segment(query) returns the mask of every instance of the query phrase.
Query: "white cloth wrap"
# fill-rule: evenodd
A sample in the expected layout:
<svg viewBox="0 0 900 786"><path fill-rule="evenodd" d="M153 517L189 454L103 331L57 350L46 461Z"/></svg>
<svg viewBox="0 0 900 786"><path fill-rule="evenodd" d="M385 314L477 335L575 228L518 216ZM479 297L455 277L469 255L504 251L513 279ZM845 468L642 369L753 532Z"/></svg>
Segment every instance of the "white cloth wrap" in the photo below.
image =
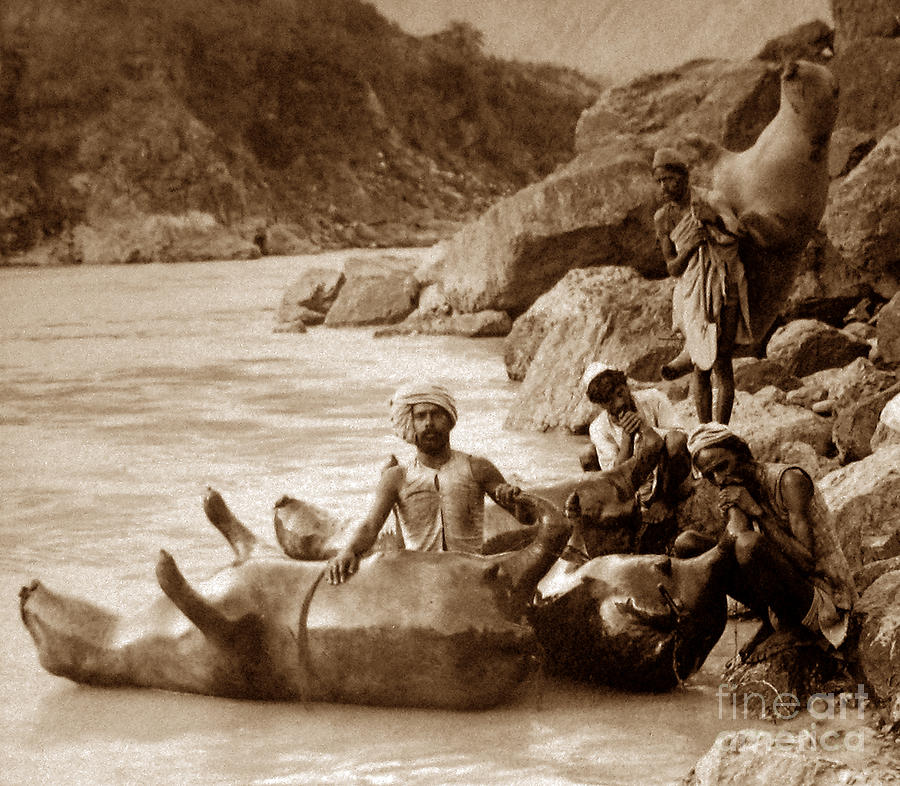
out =
<svg viewBox="0 0 900 786"><path fill-rule="evenodd" d="M440 407L448 413L454 426L457 420L457 412L455 400L452 396L443 386L427 383L418 383L402 387L395 392L390 403L392 428L399 437L411 444L415 444L415 434L413 426L412 409L415 404L432 404Z"/></svg>

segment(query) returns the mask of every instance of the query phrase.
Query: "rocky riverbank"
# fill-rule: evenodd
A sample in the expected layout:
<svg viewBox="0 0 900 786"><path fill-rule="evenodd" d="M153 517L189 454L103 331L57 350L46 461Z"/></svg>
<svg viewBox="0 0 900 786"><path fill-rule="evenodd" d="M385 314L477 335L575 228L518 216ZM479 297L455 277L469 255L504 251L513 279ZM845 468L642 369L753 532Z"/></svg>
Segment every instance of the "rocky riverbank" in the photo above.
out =
<svg viewBox="0 0 900 786"><path fill-rule="evenodd" d="M703 61L609 89L579 120L576 139L577 158L548 177L500 201L450 239L429 263L382 270L347 268L331 303L316 299L314 279L297 282L286 295L279 313L283 326L303 328L303 308L316 301L316 319L335 324L380 324L383 332L506 335L505 358L509 377L522 383L507 419L507 427L583 433L595 413L579 384L587 364L598 359L624 368L635 385L653 385L666 391L687 428L697 424L684 380L662 382L658 368L680 350L681 339L671 328L671 280L666 278L652 230L655 195L649 164L653 149L666 143L684 146L700 182L708 176L718 143L734 151L748 148L778 108L778 58L793 54L827 63L842 85L828 163L831 180L823 223L806 249L796 279L785 284L785 304L774 331L736 365L737 399L731 426L746 437L759 460L797 463L810 470L830 507L861 596L848 642L837 661L793 639L760 654L754 663L732 664L723 677L734 683L734 696L796 694L803 705L817 691L846 696L862 683L870 700L862 720L834 720L832 739L845 740L858 728L864 753L847 745L802 747L796 732L777 750L750 737L719 741L694 769L686 784L896 782L900 700L900 357L900 31L889 2L857 3L833 0L835 30L810 25L774 43L749 62ZM678 511L678 528L705 527L716 518L713 495L701 487ZM341 286L353 294L356 317L329 317L340 300ZM577 456L559 457L578 472Z"/></svg>

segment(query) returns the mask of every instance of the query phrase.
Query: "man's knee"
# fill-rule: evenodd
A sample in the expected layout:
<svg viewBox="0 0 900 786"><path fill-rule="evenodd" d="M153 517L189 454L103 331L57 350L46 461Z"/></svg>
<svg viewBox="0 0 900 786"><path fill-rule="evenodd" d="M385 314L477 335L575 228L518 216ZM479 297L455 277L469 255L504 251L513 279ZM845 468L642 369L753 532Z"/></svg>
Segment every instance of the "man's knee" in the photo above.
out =
<svg viewBox="0 0 900 786"><path fill-rule="evenodd" d="M687 435L681 430L675 429L667 432L664 441L666 451L669 457L674 458L676 457L689 456L687 445Z"/></svg>
<svg viewBox="0 0 900 786"><path fill-rule="evenodd" d="M582 470L586 472L591 471L600 471L601 469L594 444L591 445L582 450L579 455L579 459Z"/></svg>
<svg viewBox="0 0 900 786"><path fill-rule="evenodd" d="M688 558L697 556L707 551L715 545L717 541L712 537L694 530L686 530L679 535L674 542L672 548L673 556L681 558Z"/></svg>
<svg viewBox="0 0 900 786"><path fill-rule="evenodd" d="M746 531L737 535L734 548L735 559L740 566L747 566L762 558L765 558L766 546L765 538L760 533L753 531Z"/></svg>

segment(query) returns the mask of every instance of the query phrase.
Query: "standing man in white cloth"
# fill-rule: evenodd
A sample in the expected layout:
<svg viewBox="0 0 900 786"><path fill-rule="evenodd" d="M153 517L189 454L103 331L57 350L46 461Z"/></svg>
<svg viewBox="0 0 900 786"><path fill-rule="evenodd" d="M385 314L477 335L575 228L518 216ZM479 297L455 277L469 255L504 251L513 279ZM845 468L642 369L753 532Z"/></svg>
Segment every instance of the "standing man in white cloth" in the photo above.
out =
<svg viewBox="0 0 900 786"><path fill-rule="evenodd" d="M416 447L415 458L407 465L389 466L382 474L371 509L352 535L347 546L328 562L328 579L333 584L345 582L357 569L359 558L373 546L391 510L396 508L400 532L406 549L422 551L451 551L482 553L485 493L503 508L512 508L520 489L509 484L490 460L450 449L450 433L457 420L456 404L449 392L439 384L417 383L400 388L391 399L391 424L398 436Z"/></svg>

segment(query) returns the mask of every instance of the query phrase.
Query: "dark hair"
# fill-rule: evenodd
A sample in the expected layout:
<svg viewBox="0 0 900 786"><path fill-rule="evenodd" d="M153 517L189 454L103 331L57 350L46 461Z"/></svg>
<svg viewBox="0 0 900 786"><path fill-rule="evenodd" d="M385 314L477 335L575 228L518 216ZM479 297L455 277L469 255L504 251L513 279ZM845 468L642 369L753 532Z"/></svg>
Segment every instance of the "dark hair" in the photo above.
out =
<svg viewBox="0 0 900 786"><path fill-rule="evenodd" d="M602 405L608 401L616 387L620 385L627 384L626 376L622 371L614 369L609 369L594 377L587 386L587 398L593 403Z"/></svg>
<svg viewBox="0 0 900 786"><path fill-rule="evenodd" d="M690 174L688 167L683 164L671 163L667 163L654 167L654 171L657 169L661 169L669 171L679 175L686 176Z"/></svg>

